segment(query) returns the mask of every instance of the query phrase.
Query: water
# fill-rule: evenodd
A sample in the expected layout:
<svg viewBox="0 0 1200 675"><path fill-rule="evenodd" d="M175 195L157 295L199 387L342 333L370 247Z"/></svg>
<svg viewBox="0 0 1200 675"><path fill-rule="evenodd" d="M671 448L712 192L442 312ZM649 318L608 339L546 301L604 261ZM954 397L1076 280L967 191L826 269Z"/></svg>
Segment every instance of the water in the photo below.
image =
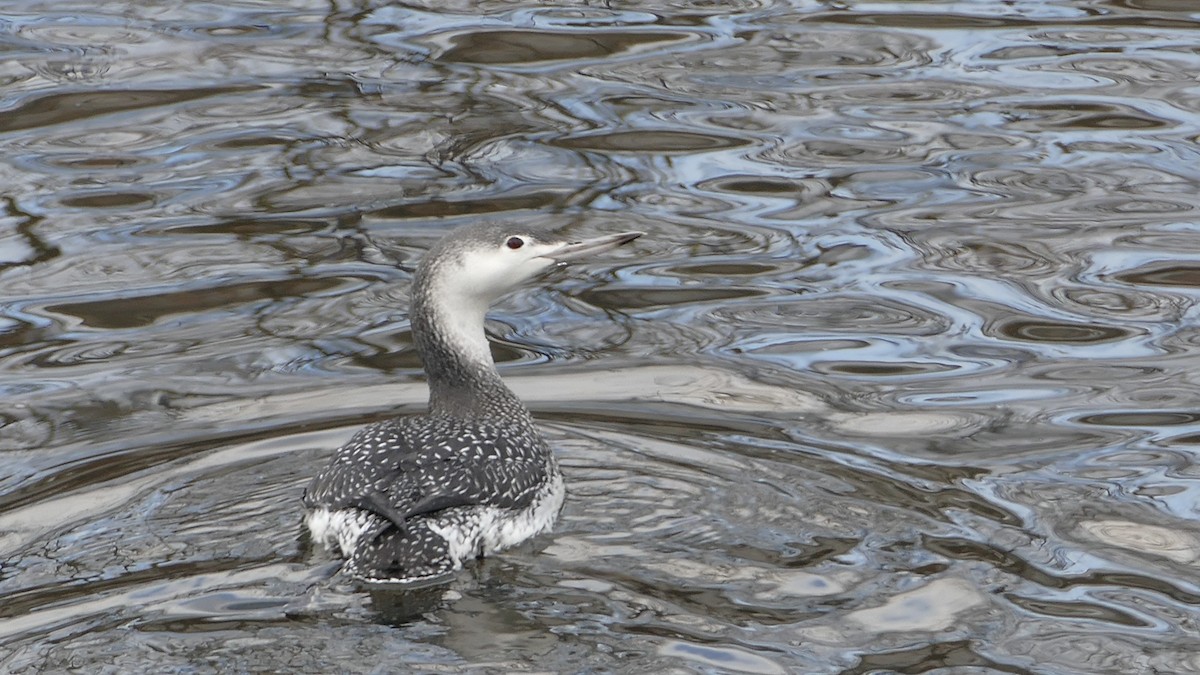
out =
<svg viewBox="0 0 1200 675"><path fill-rule="evenodd" d="M1169 0L574 4L246 1L106 3L9 1L0 21L0 423L0 670L11 672L871 672L1144 673L1200 670L1200 530L1197 526L1199 220L1200 16L1191 2ZM299 528L301 489L334 449L364 423L421 408L425 395L405 318L413 261L445 228L482 219L567 225L583 235L640 228L643 240L506 299L489 324L504 375L530 404L562 459L571 493L555 533L464 570L450 586L409 594L359 588L336 576L337 560L305 543Z"/></svg>

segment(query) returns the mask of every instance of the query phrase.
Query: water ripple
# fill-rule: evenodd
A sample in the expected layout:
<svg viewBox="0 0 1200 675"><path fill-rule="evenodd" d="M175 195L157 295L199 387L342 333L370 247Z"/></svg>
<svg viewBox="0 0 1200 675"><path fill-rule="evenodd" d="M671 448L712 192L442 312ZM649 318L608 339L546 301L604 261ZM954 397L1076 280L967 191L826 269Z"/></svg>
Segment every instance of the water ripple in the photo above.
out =
<svg viewBox="0 0 1200 675"><path fill-rule="evenodd" d="M1200 668L1195 626L1200 414L1194 400L1200 248L1196 225L1196 23L1193 8L1165 1L961 3L936 10L908 3L833 8L818 4L680 0L645 7L458 1L353 6L237 0L150 7L65 1L14 6L2 19L0 174L10 189L0 211L0 595L0 671L187 670L201 660L222 671L372 672L383 662L416 672L518 670L535 661L554 672L679 669L833 673L960 668L1006 672L1181 672ZM556 532L470 567L448 587L411 594L349 587L298 532L299 492L330 450L365 422L420 409L426 395L405 314L414 261L448 227L481 220L568 228L579 235L637 228L648 233L633 246L554 276L550 289L523 288L495 309L487 326L501 370L547 429L567 474L570 496Z"/></svg>

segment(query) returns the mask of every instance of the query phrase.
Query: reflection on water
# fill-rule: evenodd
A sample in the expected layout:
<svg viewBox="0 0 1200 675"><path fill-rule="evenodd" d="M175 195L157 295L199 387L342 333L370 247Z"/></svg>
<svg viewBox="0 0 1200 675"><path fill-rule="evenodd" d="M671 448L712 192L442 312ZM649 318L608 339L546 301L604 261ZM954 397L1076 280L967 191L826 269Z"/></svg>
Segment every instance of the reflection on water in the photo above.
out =
<svg viewBox="0 0 1200 675"><path fill-rule="evenodd" d="M646 8L497 3L249 2L25 3L5 15L0 91L0 431L0 670L376 672L393 666L424 670L820 672L1186 672L1200 670L1198 509L1195 292L1200 283L1197 17L1188 3L1032 0L1014 3L670 3ZM465 570L450 586L409 593L351 587L299 531L300 491L331 451L364 422L421 409L425 396L406 321L407 286L416 258L445 228L482 219L561 225L583 232L644 229L639 245L514 294L488 324L503 371L545 426L568 474L570 495L557 532Z"/></svg>

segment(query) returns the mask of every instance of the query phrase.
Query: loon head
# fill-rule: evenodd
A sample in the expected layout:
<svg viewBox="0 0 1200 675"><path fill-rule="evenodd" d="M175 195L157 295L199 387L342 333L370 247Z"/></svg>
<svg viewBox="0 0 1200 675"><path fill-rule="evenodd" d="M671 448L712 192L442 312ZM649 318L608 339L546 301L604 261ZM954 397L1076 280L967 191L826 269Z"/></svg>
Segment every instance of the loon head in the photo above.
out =
<svg viewBox="0 0 1200 675"><path fill-rule="evenodd" d="M452 231L430 249L418 270L417 285L427 284L440 301L453 305L486 307L503 295L550 268L609 250L634 240L644 233L632 231L586 239L572 239L549 230L517 225L487 224L467 227Z"/></svg>
<svg viewBox="0 0 1200 675"><path fill-rule="evenodd" d="M414 280L410 317L414 338L432 384L446 377L443 372L453 370L456 363L472 363L494 368L484 329L485 317L489 306L507 292L552 267L616 248L641 236L642 232L626 232L582 240L572 239L551 231L521 225L488 224L471 226L452 231L433 246L423 258Z"/></svg>

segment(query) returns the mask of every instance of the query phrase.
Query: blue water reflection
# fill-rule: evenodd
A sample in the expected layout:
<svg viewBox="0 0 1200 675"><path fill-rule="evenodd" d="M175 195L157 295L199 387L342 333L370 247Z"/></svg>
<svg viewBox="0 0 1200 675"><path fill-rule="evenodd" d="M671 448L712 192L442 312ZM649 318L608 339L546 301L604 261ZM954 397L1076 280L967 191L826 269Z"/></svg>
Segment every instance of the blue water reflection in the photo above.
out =
<svg viewBox="0 0 1200 675"><path fill-rule="evenodd" d="M0 525L0 670L380 672L386 670L698 671L852 673L968 669L1004 672L1187 672L1200 670L1196 447L1200 434L1196 397L1200 98L1195 9L1181 2L1027 0L1005 3L672 2L638 7L471 2L81 3L14 3L0 23L0 180ZM421 409L425 395L407 324L407 290L416 259L446 228L480 220L563 226L581 233L643 229L638 245L576 267L504 301L488 325L502 371L546 427L566 470L571 493L557 532L465 571L450 587L410 594L350 587L299 534L299 491L332 450L364 422Z"/></svg>

